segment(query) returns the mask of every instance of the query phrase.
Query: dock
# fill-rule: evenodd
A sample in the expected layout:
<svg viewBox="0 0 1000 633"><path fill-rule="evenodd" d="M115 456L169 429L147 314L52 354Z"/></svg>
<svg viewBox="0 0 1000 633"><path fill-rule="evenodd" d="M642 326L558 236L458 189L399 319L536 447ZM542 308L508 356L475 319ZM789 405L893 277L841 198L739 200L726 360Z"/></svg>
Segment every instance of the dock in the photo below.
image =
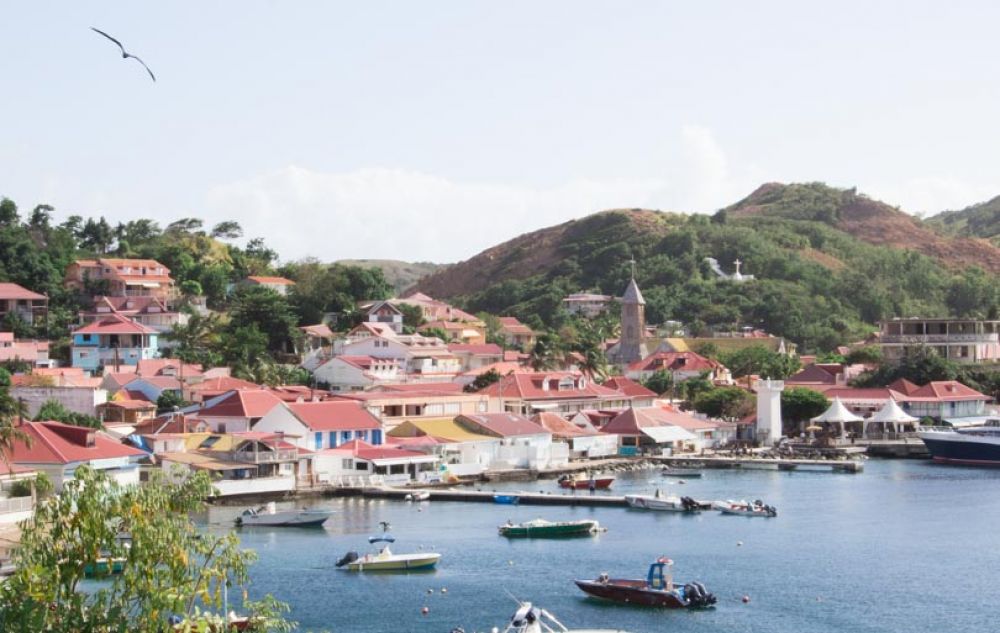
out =
<svg viewBox="0 0 1000 633"><path fill-rule="evenodd" d="M659 457L654 460L671 466L703 468L758 469L781 470L785 471L806 470L820 472L851 473L861 473L864 469L864 462L857 460L836 460L781 458L702 456L688 456L682 455L674 457Z"/></svg>
<svg viewBox="0 0 1000 633"><path fill-rule="evenodd" d="M524 492L446 489L434 488L421 489L417 488L391 488L368 487L359 489L354 493L363 497L389 499L404 501L407 495L425 490L429 493L431 501L446 501L494 503L494 494L515 495L519 497L519 505L573 506L588 507L629 507L624 496L618 496L597 494L591 495L588 491L575 494Z"/></svg>

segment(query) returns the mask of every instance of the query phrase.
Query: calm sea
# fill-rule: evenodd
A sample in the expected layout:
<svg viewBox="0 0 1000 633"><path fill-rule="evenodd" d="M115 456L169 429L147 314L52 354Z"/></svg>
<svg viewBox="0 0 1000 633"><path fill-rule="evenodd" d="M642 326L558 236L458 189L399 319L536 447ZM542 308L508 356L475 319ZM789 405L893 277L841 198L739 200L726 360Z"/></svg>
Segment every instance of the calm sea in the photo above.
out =
<svg viewBox="0 0 1000 633"><path fill-rule="evenodd" d="M292 616L306 630L326 630L336 633L391 632L448 632L459 625L469 632L502 628L515 605L510 595L542 605L572 627L622 628L633 633L684 632L1000 632L1000 471L937 466L923 461L869 461L863 474L706 471L704 477L681 484L649 470L619 476L614 493L661 490L707 499L761 499L779 508L775 519L722 516L713 511L691 516L613 508L521 507L435 501L416 504L382 500L330 499L311 503L338 511L322 529L242 529L243 544L259 553L250 594L270 593L292 605ZM653 610L608 604L585 598L571 580L595 577L603 571L619 577L644 577L648 563L661 554L674 559L676 578L701 580L720 599L716 609L699 612ZM398 553L430 548L444 555L436 572L404 575L354 574L336 569L333 564L348 550L366 551L366 536L377 532L379 521L390 521ZM496 526L510 518L516 522L541 517L553 520L595 518L609 531L596 537L570 540L507 540L497 535ZM216 507L207 516L212 529L223 529L242 508ZM491 490L557 490L553 481L485 486Z"/></svg>

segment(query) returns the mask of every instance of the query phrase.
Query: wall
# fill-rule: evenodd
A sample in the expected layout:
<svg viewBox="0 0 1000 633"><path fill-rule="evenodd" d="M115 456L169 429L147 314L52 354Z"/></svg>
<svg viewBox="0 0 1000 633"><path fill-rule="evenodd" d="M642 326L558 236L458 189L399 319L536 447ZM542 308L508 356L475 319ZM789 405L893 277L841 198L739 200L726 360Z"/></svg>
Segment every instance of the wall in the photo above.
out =
<svg viewBox="0 0 1000 633"><path fill-rule="evenodd" d="M29 416L33 418L44 403L50 399L55 400L71 411L97 417L96 406L107 401L107 390L88 387L11 387L10 392L12 397L16 399L23 399L28 408Z"/></svg>

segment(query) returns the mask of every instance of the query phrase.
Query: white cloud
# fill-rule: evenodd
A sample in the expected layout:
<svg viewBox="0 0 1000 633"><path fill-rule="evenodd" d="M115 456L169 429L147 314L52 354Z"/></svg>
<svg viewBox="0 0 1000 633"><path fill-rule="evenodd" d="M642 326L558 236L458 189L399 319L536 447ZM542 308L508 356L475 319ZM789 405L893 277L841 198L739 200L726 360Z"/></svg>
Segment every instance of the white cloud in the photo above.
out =
<svg viewBox="0 0 1000 633"><path fill-rule="evenodd" d="M371 168L339 173L324 173L293 165L248 179L215 187L208 194L207 208L212 222L232 218L241 222L248 237L261 236L286 259L310 255L325 260L368 257L445 262L463 259L513 236L608 208L648 207L709 213L745 194L755 185L747 178L733 179L726 155L707 128L690 126L682 129L677 154L676 182L664 177L640 179L576 180L551 188L532 188L506 184L458 182L434 175L398 169Z"/></svg>
<svg viewBox="0 0 1000 633"><path fill-rule="evenodd" d="M919 215L931 215L947 210L957 210L989 199L997 195L996 187L977 185L952 177L926 177L910 179L902 182L875 184L861 189L870 196L900 208L907 212Z"/></svg>

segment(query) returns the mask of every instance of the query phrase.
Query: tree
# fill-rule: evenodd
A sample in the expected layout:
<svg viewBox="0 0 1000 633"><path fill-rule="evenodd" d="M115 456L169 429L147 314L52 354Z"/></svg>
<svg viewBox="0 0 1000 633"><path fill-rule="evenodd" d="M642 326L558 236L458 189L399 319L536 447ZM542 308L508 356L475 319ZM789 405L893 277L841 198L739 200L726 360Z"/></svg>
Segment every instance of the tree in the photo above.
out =
<svg viewBox="0 0 1000 633"><path fill-rule="evenodd" d="M170 412L188 405L179 392L167 389L161 392L156 402L158 413Z"/></svg>
<svg viewBox="0 0 1000 633"><path fill-rule="evenodd" d="M212 495L211 481L205 472L199 472L178 483L169 483L158 471L144 486L122 486L102 473L84 466L77 469L73 480L65 484L62 493L40 502L32 518L23 523L19 547L14 552L16 571L0 588L0 629L10 633L57 633L69 631L130 631L157 632L173 630L168 621L169 616L183 617L185 630L221 630L224 625L223 585L235 585L235 597L248 581L248 570L255 558L253 552L241 550L235 533L200 530L189 516L205 509L204 499ZM280 615L288 608L270 598L261 603L244 605L251 617L259 618L262 631L289 631L293 625ZM86 589L81 588L86 568L101 552L126 559L122 572ZM121 530L130 533L131 545L127 548L119 537Z"/></svg>
<svg viewBox="0 0 1000 633"><path fill-rule="evenodd" d="M784 420L795 424L809 420L822 414L829 406L829 401L822 393L803 387L789 387L781 393L781 404L782 416Z"/></svg>
<svg viewBox="0 0 1000 633"><path fill-rule="evenodd" d="M230 323L227 329L231 333L240 328L254 327L267 337L267 349L272 352L283 352L289 349L292 342L297 333L296 326L298 321L286 298L273 290L262 286L252 286L239 289L234 296L230 310Z"/></svg>
<svg viewBox="0 0 1000 633"><path fill-rule="evenodd" d="M492 368L487 371L477 375L473 382L464 387L464 391L470 393L479 391L501 380L500 374Z"/></svg>
<svg viewBox="0 0 1000 633"><path fill-rule="evenodd" d="M918 385L923 385L933 381L957 380L960 372L958 365L953 362L938 355L934 349L922 346L903 357L897 364L883 364L876 371L863 373L854 383L857 387L874 387L885 386L901 378L908 380Z"/></svg>
<svg viewBox="0 0 1000 633"><path fill-rule="evenodd" d="M216 313L203 314L191 310L187 323L175 325L165 336L166 340L178 343L172 349L173 354L184 362L201 364L206 367L218 365L222 359L218 350L221 338L222 325L219 317Z"/></svg>
<svg viewBox="0 0 1000 633"><path fill-rule="evenodd" d="M751 374L774 379L784 379L799 369L801 365L797 358L772 351L761 345L753 345L736 351L719 354L719 359L732 373L734 377L743 377Z"/></svg>
<svg viewBox="0 0 1000 633"><path fill-rule="evenodd" d="M684 402L685 408L693 408L693 403L699 394L710 390L714 388L713 383L708 379L709 372L706 371L701 373L698 377L689 378L677 384L675 388L678 395Z"/></svg>
<svg viewBox="0 0 1000 633"><path fill-rule="evenodd" d="M103 428L100 420L93 416L71 411L58 401L53 399L49 399L40 407L35 417L35 421L55 421L78 426L82 426L97 429Z"/></svg>
<svg viewBox="0 0 1000 633"><path fill-rule="evenodd" d="M845 361L850 364L855 364L859 363L866 364L881 364L883 357L880 346L874 345L868 345L851 350L846 357Z"/></svg>
<svg viewBox="0 0 1000 633"><path fill-rule="evenodd" d="M195 297L203 295L203 290L201 284L195 280L186 280L180 284L181 293L185 296L190 297Z"/></svg>
<svg viewBox="0 0 1000 633"><path fill-rule="evenodd" d="M425 336L438 338L444 342L447 343L451 342L452 338L443 328L437 327L432 327L430 328L426 328L420 333Z"/></svg>
<svg viewBox="0 0 1000 633"><path fill-rule="evenodd" d="M693 404L695 410L710 417L733 420L742 418L753 412L754 406L754 399L752 395L740 387L718 387L699 393L694 399Z"/></svg>
<svg viewBox="0 0 1000 633"><path fill-rule="evenodd" d="M16 226L20 220L16 203L10 199L5 197L0 200L0 227L9 226Z"/></svg>
<svg viewBox="0 0 1000 633"><path fill-rule="evenodd" d="M560 355L557 342L553 336L549 334L541 334L536 339L535 344L530 352L529 363L535 371L543 371L552 369L557 365Z"/></svg>
<svg viewBox="0 0 1000 633"><path fill-rule="evenodd" d="M662 369L656 371L645 380L643 384L646 388L651 390L660 395L667 394L674 386L674 379L672 373Z"/></svg>
<svg viewBox="0 0 1000 633"><path fill-rule="evenodd" d="M416 329L420 327L425 321L422 309L418 306L405 303L393 304L402 314L404 327Z"/></svg>
<svg viewBox="0 0 1000 633"><path fill-rule="evenodd" d="M242 228L238 222L234 221L225 221L215 225L212 229L210 236L216 238L235 239L240 237L244 234Z"/></svg>

